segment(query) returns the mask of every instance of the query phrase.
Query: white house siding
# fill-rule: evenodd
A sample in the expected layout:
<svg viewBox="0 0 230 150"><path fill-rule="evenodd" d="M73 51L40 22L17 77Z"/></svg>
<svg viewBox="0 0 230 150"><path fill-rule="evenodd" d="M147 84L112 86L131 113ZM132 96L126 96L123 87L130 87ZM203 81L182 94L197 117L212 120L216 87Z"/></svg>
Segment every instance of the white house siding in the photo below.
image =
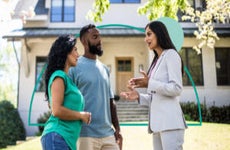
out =
<svg viewBox="0 0 230 150"><path fill-rule="evenodd" d="M102 16L103 22L99 23L93 23L97 25L112 24L125 24L134 26L139 27L144 27L147 23L148 21L146 16L144 15L139 15L137 12L137 8L144 4L147 0L142 0L140 4L111 4L109 10ZM81 0L77 1L76 2L76 10L75 23L61 23L63 24L57 23L50 23L48 27L58 27L63 28L72 27L79 28L87 24L92 23L94 22L89 19L87 19L86 14L87 16L89 10L93 8L92 5L94 2L94 0L85 0L79 1ZM48 3L46 8L50 8L50 4Z"/></svg>
<svg viewBox="0 0 230 150"><path fill-rule="evenodd" d="M230 86L219 86L217 85L215 57L215 53L214 49L213 49L206 47L202 50L203 73L204 85L202 86L196 86L200 101L202 104L205 101L208 106L212 106L213 105L218 106L229 105L230 103ZM190 86L184 86L184 90L183 90L181 98L182 98L182 101L192 101L196 102L196 99L194 91L192 87ZM218 48L219 47L223 48L224 47L230 47L230 38L226 38L222 37L217 42L215 46ZM192 47L196 42L195 38L185 38L184 45L185 47L189 46Z"/></svg>

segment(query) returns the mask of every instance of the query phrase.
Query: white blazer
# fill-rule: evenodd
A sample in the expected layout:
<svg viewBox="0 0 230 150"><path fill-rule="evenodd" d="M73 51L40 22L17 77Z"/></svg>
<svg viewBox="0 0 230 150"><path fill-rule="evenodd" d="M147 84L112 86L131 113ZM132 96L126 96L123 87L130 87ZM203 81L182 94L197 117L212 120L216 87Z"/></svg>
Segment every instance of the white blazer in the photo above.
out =
<svg viewBox="0 0 230 150"><path fill-rule="evenodd" d="M139 93L140 97L139 96L139 101L140 105L145 105L149 106L149 132L159 132L168 130L183 129L187 128L183 113L179 101L179 97L182 91L182 85L181 60L179 55L173 48L168 50L164 50L158 59L156 64L151 73L147 89L147 94Z"/></svg>

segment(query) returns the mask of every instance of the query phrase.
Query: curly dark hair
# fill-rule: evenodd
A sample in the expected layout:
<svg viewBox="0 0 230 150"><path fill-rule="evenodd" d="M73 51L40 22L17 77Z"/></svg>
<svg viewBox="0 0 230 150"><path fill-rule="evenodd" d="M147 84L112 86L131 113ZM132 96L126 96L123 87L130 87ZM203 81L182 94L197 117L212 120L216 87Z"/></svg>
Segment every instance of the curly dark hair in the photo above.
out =
<svg viewBox="0 0 230 150"><path fill-rule="evenodd" d="M82 40L82 38L85 34L86 33L87 33L89 29L92 29L97 27L93 24L87 24L89 25L85 25L85 26L81 28L80 33L80 40Z"/></svg>
<svg viewBox="0 0 230 150"><path fill-rule="evenodd" d="M77 42L75 37L72 35L61 35L55 40L50 49L50 51L48 55L47 62L47 66L45 74L45 81L46 89L45 94L47 102L49 98L48 95L48 88L49 80L53 72L54 72L57 70L64 70L65 63L67 58L67 56L72 50L76 43Z"/></svg>

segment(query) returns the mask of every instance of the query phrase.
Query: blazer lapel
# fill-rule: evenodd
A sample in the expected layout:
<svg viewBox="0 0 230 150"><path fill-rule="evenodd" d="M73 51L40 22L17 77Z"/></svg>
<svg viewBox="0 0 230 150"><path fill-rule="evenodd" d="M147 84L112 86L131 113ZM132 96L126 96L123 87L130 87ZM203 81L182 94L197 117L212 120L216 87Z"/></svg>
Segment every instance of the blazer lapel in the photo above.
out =
<svg viewBox="0 0 230 150"><path fill-rule="evenodd" d="M158 69L162 61L167 50L164 50L161 55L158 59L156 64L152 71L151 76L154 77L156 72Z"/></svg>

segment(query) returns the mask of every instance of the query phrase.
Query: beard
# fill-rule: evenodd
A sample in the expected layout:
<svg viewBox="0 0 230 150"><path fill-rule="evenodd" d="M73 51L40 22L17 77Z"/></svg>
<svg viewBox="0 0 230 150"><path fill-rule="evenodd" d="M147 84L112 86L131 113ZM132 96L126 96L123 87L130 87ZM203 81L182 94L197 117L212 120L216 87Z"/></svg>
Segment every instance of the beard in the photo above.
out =
<svg viewBox="0 0 230 150"><path fill-rule="evenodd" d="M89 47L89 51L90 53L95 55L102 56L103 54L103 50L102 49L97 47L99 45L91 45L89 42L88 47Z"/></svg>

